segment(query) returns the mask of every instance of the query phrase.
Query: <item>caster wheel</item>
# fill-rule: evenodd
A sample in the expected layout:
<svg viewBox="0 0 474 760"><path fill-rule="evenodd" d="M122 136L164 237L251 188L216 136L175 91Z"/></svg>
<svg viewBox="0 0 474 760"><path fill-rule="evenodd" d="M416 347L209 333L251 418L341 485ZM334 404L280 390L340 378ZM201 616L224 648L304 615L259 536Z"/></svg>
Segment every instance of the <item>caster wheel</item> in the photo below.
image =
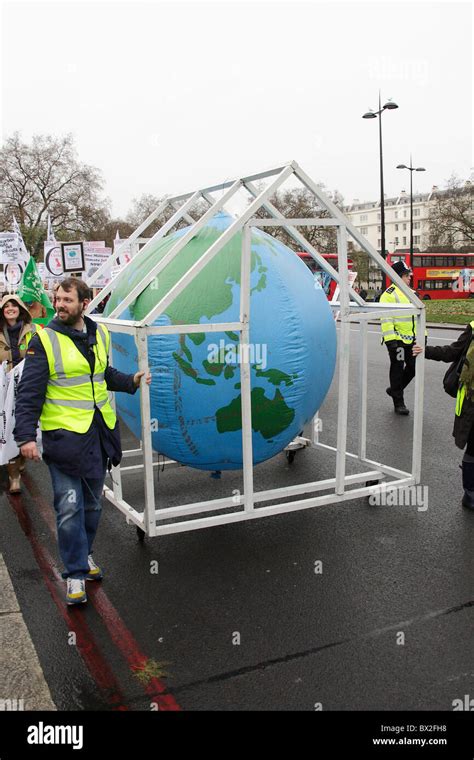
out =
<svg viewBox="0 0 474 760"><path fill-rule="evenodd" d="M143 543L145 539L145 532L138 526L136 526L136 529L137 537L140 543Z"/></svg>
<svg viewBox="0 0 474 760"><path fill-rule="evenodd" d="M290 450L286 452L286 456L288 463L288 464L292 464L294 460L296 451L292 450Z"/></svg>
<svg viewBox="0 0 474 760"><path fill-rule="evenodd" d="M374 480L372 481L366 481L365 485L366 487L370 487L376 485L377 485L381 482L378 480ZM367 500L369 500L370 499L370 495L367 495Z"/></svg>

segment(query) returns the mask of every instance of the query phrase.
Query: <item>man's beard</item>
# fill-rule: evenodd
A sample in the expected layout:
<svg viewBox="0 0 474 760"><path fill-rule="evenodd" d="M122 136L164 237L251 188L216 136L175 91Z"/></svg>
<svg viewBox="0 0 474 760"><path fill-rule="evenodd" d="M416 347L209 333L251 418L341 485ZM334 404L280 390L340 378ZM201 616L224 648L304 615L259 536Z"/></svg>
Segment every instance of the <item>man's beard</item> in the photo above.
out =
<svg viewBox="0 0 474 760"><path fill-rule="evenodd" d="M58 313L58 317L62 324L69 326L73 325L79 320L82 315L82 310L78 310L77 312L72 314L70 313L62 312L59 309Z"/></svg>

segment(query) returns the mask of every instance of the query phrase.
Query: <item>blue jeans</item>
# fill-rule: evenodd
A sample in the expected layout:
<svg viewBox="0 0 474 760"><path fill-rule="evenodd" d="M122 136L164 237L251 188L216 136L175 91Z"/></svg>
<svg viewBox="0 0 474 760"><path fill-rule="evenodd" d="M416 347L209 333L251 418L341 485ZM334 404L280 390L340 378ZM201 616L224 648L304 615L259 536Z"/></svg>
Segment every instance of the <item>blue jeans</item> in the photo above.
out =
<svg viewBox="0 0 474 760"><path fill-rule="evenodd" d="M101 498L105 477L105 468L103 478L82 478L66 474L53 464L48 462L54 493L54 508L56 513L59 553L66 569L62 574L63 578L84 578L88 571L88 556L91 552L94 539L97 531L102 509Z"/></svg>

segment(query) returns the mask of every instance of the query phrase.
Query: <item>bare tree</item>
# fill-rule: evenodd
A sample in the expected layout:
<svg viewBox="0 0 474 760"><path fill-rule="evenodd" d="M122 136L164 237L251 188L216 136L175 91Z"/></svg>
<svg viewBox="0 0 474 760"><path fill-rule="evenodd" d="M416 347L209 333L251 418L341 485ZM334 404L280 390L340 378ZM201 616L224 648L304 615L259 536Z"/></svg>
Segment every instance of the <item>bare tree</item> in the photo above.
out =
<svg viewBox="0 0 474 760"><path fill-rule="evenodd" d="M270 202L287 218L304 218L308 217L327 218L331 215L319 204L315 196L304 188L295 188L291 189L278 191L270 198ZM297 228L320 253L337 253L337 235L335 227L303 227ZM283 228L269 227L264 230L285 244L294 249L296 245L294 241ZM343 202L343 197L337 190L333 192L329 191L323 185L319 185L320 189L342 210ZM257 214L261 219L270 216L261 208Z"/></svg>
<svg viewBox="0 0 474 760"><path fill-rule="evenodd" d="M88 221L88 228L85 235L85 240L104 240L107 246L113 247L113 242L118 231L120 240L128 238L134 230L134 226L120 218L111 218L94 213Z"/></svg>
<svg viewBox="0 0 474 760"><path fill-rule="evenodd" d="M127 222L135 229L165 200L165 196L161 197L154 196L153 194L144 194L138 198L134 198L132 202L132 206L127 216ZM168 205L165 210L158 216L144 232L145 237L151 237L175 213L171 205ZM195 220L199 219L205 211L209 210L209 204L203 200L198 202L190 209L189 216ZM186 220L181 219L176 226L177 229L188 226L190 222ZM177 204L176 209L178 209L181 204Z"/></svg>
<svg viewBox="0 0 474 760"><path fill-rule="evenodd" d="M20 134L16 132L6 140L0 152L0 221L3 229L11 228L13 214L17 217L27 248L32 249L34 254L38 254L46 235L47 216L48 212L58 237L64 239L87 236L90 229L100 227L109 216L108 201L99 197L104 185L99 170L78 160L72 135L58 138L48 135L34 135L30 145L23 141Z"/></svg>
<svg viewBox="0 0 474 760"><path fill-rule="evenodd" d="M429 241L430 247L448 246L453 250L466 247L472 247L474 240L474 187L471 181L464 182L453 174L446 184L446 189L435 194L429 220L430 224Z"/></svg>

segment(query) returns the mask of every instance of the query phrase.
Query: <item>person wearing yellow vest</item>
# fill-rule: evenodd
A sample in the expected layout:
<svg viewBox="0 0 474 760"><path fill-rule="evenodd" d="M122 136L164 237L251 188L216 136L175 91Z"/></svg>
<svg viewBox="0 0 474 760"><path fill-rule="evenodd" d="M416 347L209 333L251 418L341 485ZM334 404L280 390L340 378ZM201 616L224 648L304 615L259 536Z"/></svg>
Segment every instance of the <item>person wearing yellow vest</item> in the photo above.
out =
<svg viewBox="0 0 474 760"><path fill-rule="evenodd" d="M36 332L36 326L32 324L32 319L24 302L16 294L5 294L0 303L0 363L7 362L6 370L9 371L24 359L29 342ZM21 475L25 467L25 460L21 454L8 462L9 490L11 494L21 494Z"/></svg>
<svg viewBox="0 0 474 760"><path fill-rule="evenodd" d="M413 352L416 336L416 318L412 315L392 316L387 315L381 318L382 339L388 350L390 361L389 379L390 385L385 391L393 400L395 414L408 415L409 411L404 402L404 391L415 375L415 356ZM393 283L380 297L380 304L410 304L409 298ZM411 269L402 261L398 261L392 267L407 285L410 285L411 277Z"/></svg>
<svg viewBox="0 0 474 760"><path fill-rule="evenodd" d="M440 346L426 346L425 353L427 359L451 363L460 361L461 357L465 356L459 379L455 410L454 425L452 434L455 440L455 445L461 449L465 449L462 464L462 482L464 493L462 499L462 504L466 509L474 510L474 321L471 322L452 344ZM421 353L423 349L415 345L414 353Z"/></svg>
<svg viewBox="0 0 474 760"><path fill-rule="evenodd" d="M92 549L101 514L101 497L107 468L120 462L122 454L118 421L109 400L109 391L135 393L144 375L143 371L128 375L112 368L108 362L110 335L105 326L97 323L84 314L91 299L90 288L79 278L65 278L57 290L55 304L57 315L45 328L39 331L28 347L22 378L18 389L15 440L25 458L40 460L36 442L38 420L42 431L43 458L50 471L53 487L59 550L65 569L63 576L67 581L66 603L79 604L87 601L85 580L101 580L103 574L92 558ZM148 371L144 380L148 385L152 381Z"/></svg>

